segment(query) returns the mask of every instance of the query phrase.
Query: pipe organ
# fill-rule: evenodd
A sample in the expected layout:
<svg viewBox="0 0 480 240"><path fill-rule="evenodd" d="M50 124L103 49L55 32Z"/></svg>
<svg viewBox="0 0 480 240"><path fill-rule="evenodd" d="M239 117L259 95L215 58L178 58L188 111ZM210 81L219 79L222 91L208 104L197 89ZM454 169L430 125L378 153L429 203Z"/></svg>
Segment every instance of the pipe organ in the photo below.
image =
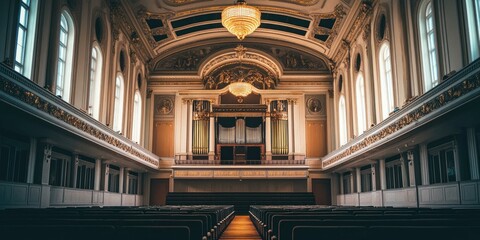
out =
<svg viewBox="0 0 480 240"><path fill-rule="evenodd" d="M260 98L257 103L223 103L222 101L217 105L212 105L210 100L194 100L192 99L188 108L188 112L191 117L187 126L191 126L191 131L188 135L191 140L190 145L186 147L191 150L191 158L188 160L210 160L208 161L219 160L222 165L225 160L231 162L227 164L242 164L236 161L241 159L243 163L252 164L257 164L261 161L282 160L290 160L289 118L290 112L288 100L277 100L269 101L268 105L260 104Z"/></svg>
<svg viewBox="0 0 480 240"><path fill-rule="evenodd" d="M270 106L271 112L271 127L272 155L286 155L289 153L288 128L288 110L287 106L288 106L287 100L275 100L277 101L272 101Z"/></svg>
<svg viewBox="0 0 480 240"><path fill-rule="evenodd" d="M209 115L210 103L209 101L199 100L194 100L193 103L194 108L193 109L193 120L192 153L195 155L207 155L209 151L209 131L210 119Z"/></svg>

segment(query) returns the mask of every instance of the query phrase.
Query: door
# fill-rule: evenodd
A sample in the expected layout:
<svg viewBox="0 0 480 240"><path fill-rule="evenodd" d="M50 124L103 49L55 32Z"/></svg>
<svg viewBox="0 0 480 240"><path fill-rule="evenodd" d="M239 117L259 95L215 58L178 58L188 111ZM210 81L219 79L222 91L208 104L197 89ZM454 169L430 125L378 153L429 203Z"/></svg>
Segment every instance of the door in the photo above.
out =
<svg viewBox="0 0 480 240"><path fill-rule="evenodd" d="M331 183L330 179L312 179L312 191L315 197L316 204L321 205L331 205Z"/></svg>
<svg viewBox="0 0 480 240"><path fill-rule="evenodd" d="M166 198L169 191L169 179L151 179L150 184L150 205L165 205L166 203Z"/></svg>

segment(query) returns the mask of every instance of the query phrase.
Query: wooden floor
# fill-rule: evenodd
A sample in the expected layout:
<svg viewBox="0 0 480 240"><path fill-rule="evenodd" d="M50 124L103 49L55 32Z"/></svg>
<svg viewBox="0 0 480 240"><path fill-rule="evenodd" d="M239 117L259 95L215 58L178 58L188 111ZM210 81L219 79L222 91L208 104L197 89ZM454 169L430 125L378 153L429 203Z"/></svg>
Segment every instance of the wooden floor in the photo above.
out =
<svg viewBox="0 0 480 240"><path fill-rule="evenodd" d="M261 240L261 238L255 228L248 215L237 215L220 237L220 240L247 240L245 239L252 240Z"/></svg>

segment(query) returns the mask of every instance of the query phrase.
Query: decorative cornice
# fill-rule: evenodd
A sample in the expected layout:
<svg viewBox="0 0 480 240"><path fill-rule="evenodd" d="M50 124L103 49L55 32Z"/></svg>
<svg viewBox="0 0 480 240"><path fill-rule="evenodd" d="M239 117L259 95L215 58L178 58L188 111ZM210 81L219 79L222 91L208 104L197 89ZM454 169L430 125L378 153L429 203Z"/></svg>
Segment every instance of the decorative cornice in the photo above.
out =
<svg viewBox="0 0 480 240"><path fill-rule="evenodd" d="M125 8L122 4L120 0L109 0L110 10L110 16L112 24L112 32L115 40L119 40L119 33L122 32L127 38L129 42L134 49L133 51L142 59L142 62L146 62L150 57L150 52L146 44L145 45L141 40L137 30L133 22L127 13Z"/></svg>
<svg viewBox="0 0 480 240"><path fill-rule="evenodd" d="M99 128L88 122L87 118L92 118L54 96L51 93L19 75L4 65L0 63L0 92L9 96L53 117L75 128L80 131L93 137L123 152L134 156L148 163L158 167L159 163L158 159L143 153L136 149L142 147L133 146L136 144L125 138L116 137L114 131L106 127ZM61 105L69 105L71 109Z"/></svg>
<svg viewBox="0 0 480 240"><path fill-rule="evenodd" d="M388 119L364 133L363 136L356 141L343 147L338 150L333 152L322 159L322 164L323 168L330 167L357 152L370 146L408 126L420 120L426 116L434 112L480 87L480 60L477 59L476 61L435 88L421 96L392 116ZM465 79L465 75L476 72ZM414 103L421 103L425 102L419 106ZM395 115L403 117L398 118L394 118Z"/></svg>

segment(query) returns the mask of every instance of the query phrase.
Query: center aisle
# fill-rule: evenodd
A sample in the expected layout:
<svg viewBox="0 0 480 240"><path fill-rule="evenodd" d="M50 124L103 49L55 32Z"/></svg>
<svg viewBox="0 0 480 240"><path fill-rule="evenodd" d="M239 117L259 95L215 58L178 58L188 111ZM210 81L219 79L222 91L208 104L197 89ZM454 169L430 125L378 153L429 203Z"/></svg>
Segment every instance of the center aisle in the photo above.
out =
<svg viewBox="0 0 480 240"><path fill-rule="evenodd" d="M220 238L220 240L231 240L236 239L243 240L241 239L257 240L261 240L260 236L256 230L248 215L237 215L229 225L225 231L223 233Z"/></svg>

